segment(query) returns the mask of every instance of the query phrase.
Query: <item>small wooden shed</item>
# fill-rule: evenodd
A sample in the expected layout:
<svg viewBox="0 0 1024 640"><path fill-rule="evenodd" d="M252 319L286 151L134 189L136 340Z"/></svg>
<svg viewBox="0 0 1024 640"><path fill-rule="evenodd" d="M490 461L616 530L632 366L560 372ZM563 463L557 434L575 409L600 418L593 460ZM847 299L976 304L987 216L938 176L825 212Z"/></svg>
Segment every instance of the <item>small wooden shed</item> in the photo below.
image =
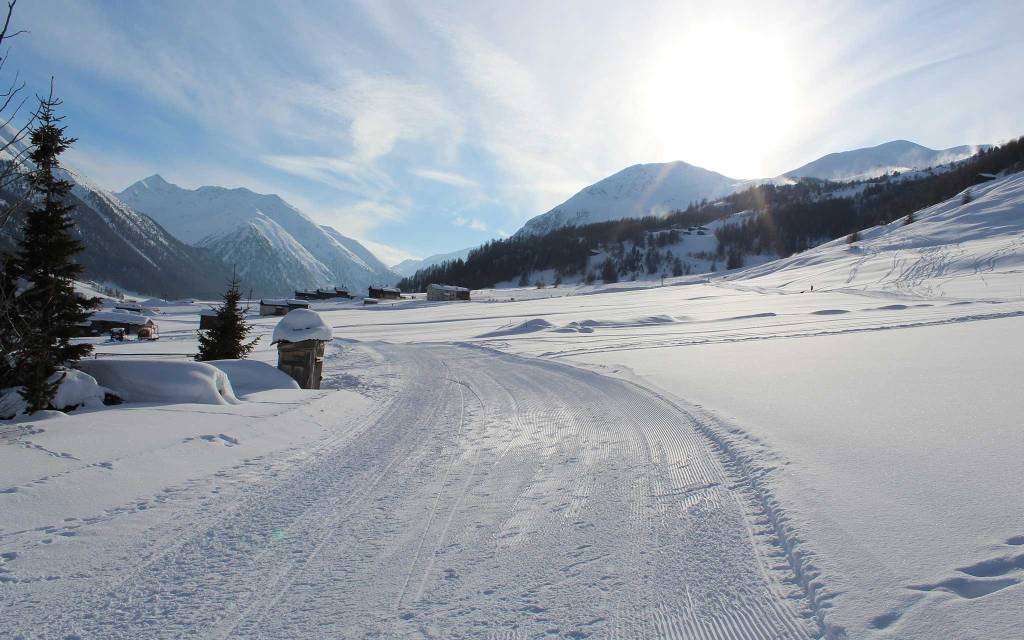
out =
<svg viewBox="0 0 1024 640"><path fill-rule="evenodd" d="M470 289L463 287L450 285L430 284L427 289L427 301L441 301L470 300Z"/></svg>
<svg viewBox="0 0 1024 640"><path fill-rule="evenodd" d="M259 310L260 316L286 316L291 310L298 309L309 309L309 302L296 299L261 299Z"/></svg>
<svg viewBox="0 0 1024 640"><path fill-rule="evenodd" d="M401 292L399 289L392 287L376 287L370 286L368 289L368 297L380 300L395 299L401 299Z"/></svg>

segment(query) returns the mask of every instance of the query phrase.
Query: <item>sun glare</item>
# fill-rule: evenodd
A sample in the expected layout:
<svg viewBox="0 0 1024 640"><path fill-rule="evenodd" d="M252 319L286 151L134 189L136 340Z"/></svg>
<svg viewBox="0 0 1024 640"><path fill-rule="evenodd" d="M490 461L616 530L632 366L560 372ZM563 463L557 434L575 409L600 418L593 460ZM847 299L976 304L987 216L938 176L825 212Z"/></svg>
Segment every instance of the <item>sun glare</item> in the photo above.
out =
<svg viewBox="0 0 1024 640"><path fill-rule="evenodd" d="M734 177L750 177L765 175L758 149L767 149L790 134L801 116L797 90L798 65L783 34L771 33L722 21L704 22L653 45L645 73L640 76L637 93L641 116L652 131L651 139L656 141L655 155L661 160L680 159L696 163Z"/></svg>

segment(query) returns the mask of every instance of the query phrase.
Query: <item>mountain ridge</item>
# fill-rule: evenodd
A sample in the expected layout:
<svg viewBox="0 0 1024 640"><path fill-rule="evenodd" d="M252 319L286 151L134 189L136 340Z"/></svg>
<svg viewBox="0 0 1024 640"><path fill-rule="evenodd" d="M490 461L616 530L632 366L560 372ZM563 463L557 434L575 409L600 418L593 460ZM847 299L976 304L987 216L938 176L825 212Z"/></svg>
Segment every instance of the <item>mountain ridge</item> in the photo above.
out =
<svg viewBox="0 0 1024 640"><path fill-rule="evenodd" d="M117 194L123 200L165 225L171 233L188 244L208 248L226 264L230 262L255 290L264 295L286 295L297 289L333 286L341 286L358 292L370 285L392 284L399 277L357 241L326 225L319 225L308 216L276 194L260 194L243 187L233 188L210 186L187 189L171 183L157 173L136 182Z"/></svg>
<svg viewBox="0 0 1024 640"><path fill-rule="evenodd" d="M540 235L562 227L663 214L669 211L685 209L690 203L717 199L757 184L771 183L782 184L803 178L843 181L876 177L888 173L935 166L963 159L990 145L962 145L938 151L907 140L894 140L879 145L828 154L773 178L751 179L736 179L683 161L633 164L582 189L565 201L546 212L528 220L514 235L519 236Z"/></svg>

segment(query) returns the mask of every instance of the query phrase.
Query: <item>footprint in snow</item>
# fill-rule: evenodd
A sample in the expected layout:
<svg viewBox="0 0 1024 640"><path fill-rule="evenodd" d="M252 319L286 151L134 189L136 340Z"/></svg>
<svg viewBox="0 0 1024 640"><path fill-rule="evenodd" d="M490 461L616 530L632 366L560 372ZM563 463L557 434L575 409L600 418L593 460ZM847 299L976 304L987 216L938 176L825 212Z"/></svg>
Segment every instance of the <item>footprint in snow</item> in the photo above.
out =
<svg viewBox="0 0 1024 640"><path fill-rule="evenodd" d="M909 588L920 591L946 591L967 599L980 598L1020 583L1024 575L1024 553L997 556L965 566L956 569L961 574L934 583L909 586ZM1011 538L1007 543L1011 545L1016 538Z"/></svg>

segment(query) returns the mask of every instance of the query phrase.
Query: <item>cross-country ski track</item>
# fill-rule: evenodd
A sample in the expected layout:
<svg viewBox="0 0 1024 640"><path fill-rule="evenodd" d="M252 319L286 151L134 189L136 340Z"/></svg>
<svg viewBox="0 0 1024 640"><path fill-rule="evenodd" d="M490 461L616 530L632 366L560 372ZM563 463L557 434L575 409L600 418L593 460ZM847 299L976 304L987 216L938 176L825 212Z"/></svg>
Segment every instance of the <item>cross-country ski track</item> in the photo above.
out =
<svg viewBox="0 0 1024 640"><path fill-rule="evenodd" d="M823 635L818 614L755 483L694 413L630 383L558 363L510 356L474 346L372 344L344 346L347 358L359 351L373 353L375 406L358 420L334 425L316 446L266 456L176 489L175 498L152 506L165 516L133 528L129 515L86 518L62 544L82 545L69 575L12 577L0 626L15 637L196 638L402 637L465 638L683 638L736 639L815 638ZM308 403L259 420L332 420L332 391ZM4 548L31 555L40 531L3 532ZM118 544L89 550L90 527L119 527ZM336 355L328 360L325 385L353 386L360 380L340 374L344 362Z"/></svg>

